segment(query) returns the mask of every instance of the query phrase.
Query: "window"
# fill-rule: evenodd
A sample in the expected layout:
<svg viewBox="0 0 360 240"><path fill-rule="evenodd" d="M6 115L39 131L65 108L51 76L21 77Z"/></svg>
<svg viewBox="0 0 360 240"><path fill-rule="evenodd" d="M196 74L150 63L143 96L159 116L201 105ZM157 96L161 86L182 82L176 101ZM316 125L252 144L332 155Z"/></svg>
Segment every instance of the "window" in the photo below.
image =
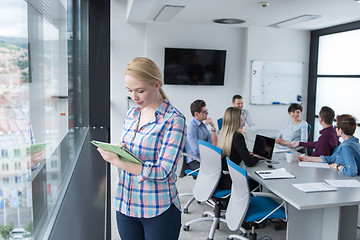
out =
<svg viewBox="0 0 360 240"><path fill-rule="evenodd" d="M87 24L87 1L45 0L8 0L1 3L0 26L0 99L0 144L1 160L7 158L6 162L2 162L2 173L0 173L0 188L7 203L5 211L0 211L0 225L8 225L11 220L16 227L25 227L31 223L34 227L32 233L34 239L47 238L57 212L57 206L61 205L63 192L75 166L80 147L88 130L88 90L82 86L87 86L88 52L87 27L83 31L82 24ZM19 214L12 216L13 208L19 208Z"/></svg>
<svg viewBox="0 0 360 240"><path fill-rule="evenodd" d="M359 22L357 22L322 30L312 31L311 54L312 61L314 64L310 66L308 110L308 118L309 122L313 122L314 128L314 140L318 138L318 132L322 128L318 121L317 116L322 106L329 106L334 110L336 115L347 114L352 114L360 123L360 112L356 103L360 101L360 97L358 89L360 89L360 33ZM360 130L357 128L354 136L360 137Z"/></svg>

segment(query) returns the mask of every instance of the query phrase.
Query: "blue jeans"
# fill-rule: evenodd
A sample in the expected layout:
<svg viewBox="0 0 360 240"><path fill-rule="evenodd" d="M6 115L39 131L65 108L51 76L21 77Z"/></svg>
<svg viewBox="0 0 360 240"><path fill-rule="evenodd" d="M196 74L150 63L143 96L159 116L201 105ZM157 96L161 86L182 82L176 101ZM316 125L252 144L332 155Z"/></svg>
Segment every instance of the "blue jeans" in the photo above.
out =
<svg viewBox="0 0 360 240"><path fill-rule="evenodd" d="M181 213L173 203L166 211L158 216L151 218L140 218L130 217L125 215L118 211L116 212L118 231L122 240L176 240L178 239L181 226Z"/></svg>

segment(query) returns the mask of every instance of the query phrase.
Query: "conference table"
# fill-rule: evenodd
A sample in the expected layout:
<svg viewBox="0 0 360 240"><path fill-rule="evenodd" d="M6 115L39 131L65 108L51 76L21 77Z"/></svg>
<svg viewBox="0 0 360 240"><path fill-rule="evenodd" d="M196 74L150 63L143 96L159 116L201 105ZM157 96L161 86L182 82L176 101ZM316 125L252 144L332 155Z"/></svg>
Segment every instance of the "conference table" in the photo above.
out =
<svg viewBox="0 0 360 240"><path fill-rule="evenodd" d="M255 167L248 167L242 165L247 171L249 176L260 183L264 187L286 201L288 217L286 239L291 240L305 239L308 240L336 240L349 240L356 239L358 211L358 206L360 203L360 188L340 188L336 191L306 193L295 188L292 184L301 183L322 182L325 180L330 180L355 179L360 181L360 176L351 177L343 175L335 169L329 169L310 167L299 167L297 161L288 163L285 158L285 152L274 153L271 160L279 162L272 165L273 169L284 168L296 177L292 179L272 179L264 180L254 172L260 170L270 170L265 162L259 162ZM251 151L251 139L247 138L248 147ZM260 131L260 134L274 136L268 132Z"/></svg>

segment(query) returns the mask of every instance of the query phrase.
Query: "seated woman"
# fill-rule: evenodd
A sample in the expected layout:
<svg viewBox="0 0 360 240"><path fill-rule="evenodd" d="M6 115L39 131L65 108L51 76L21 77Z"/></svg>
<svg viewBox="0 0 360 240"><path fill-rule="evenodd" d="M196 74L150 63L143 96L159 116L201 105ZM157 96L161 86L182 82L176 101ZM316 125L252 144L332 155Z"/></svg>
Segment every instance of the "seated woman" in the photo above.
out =
<svg viewBox="0 0 360 240"><path fill-rule="evenodd" d="M360 175L360 148L359 139L353 136L356 129L356 121L351 115L345 114L336 117L337 124L336 129L337 135L344 140L335 151L331 156L310 157L303 155L298 156L298 161L305 161L320 162L329 163L331 168L333 168L348 176Z"/></svg>
<svg viewBox="0 0 360 240"><path fill-rule="evenodd" d="M240 133L240 129L242 121L241 116L241 110L233 107L228 107L225 112L223 119L223 124L218 139L217 146L222 149L222 171L228 171L228 167L226 161L226 156L229 156L234 163L239 164L243 161L247 167L250 167L256 165L260 158L255 154L248 151L243 134ZM231 180L230 175L225 175L223 174L219 182L218 187L220 189L226 190L231 188L232 181ZM249 185L250 189L254 189L258 185L256 181L249 179Z"/></svg>
<svg viewBox="0 0 360 240"><path fill-rule="evenodd" d="M301 120L302 106L298 104L294 103L296 104L291 104L288 109L288 112L291 117L292 118L288 121L280 132L276 140L276 143L282 145L292 147L293 143L297 141L303 142L307 142L308 138L308 123L305 121Z"/></svg>

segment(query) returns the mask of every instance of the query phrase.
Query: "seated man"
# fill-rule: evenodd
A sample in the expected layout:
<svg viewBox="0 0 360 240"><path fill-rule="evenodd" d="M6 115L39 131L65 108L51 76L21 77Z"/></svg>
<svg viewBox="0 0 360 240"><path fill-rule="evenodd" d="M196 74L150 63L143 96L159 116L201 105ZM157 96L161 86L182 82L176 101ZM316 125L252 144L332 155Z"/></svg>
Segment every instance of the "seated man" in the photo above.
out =
<svg viewBox="0 0 360 240"><path fill-rule="evenodd" d="M348 176L353 176L360 175L360 148L359 139L352 135L355 133L357 124L355 120L350 114L344 114L336 117L336 131L338 136L344 140L340 145L338 149L330 156L311 157L303 155L298 155L298 161L323 162L328 163L331 168L337 169L339 172Z"/></svg>
<svg viewBox="0 0 360 240"><path fill-rule="evenodd" d="M329 107L325 106L320 109L319 115L319 121L323 129L319 131L320 135L318 141L312 142L301 142L297 141L291 146L294 147L302 146L308 148L315 148L314 152L310 155L317 157L321 155L328 156L332 154L334 150L339 144L339 137L338 137L335 129L332 124L335 117L335 112Z"/></svg>
<svg viewBox="0 0 360 240"><path fill-rule="evenodd" d="M211 118L208 118L208 111L206 107L206 103L202 100L197 100L192 103L190 107L191 113L193 117L191 121L187 125L187 134L185 146L185 152L194 156L200 157L199 149L198 140L203 140L208 142L216 146L217 136L215 126ZM189 168L193 170L198 169L200 165L199 162L191 158L186 158L186 162ZM206 125L211 125L211 134L208 129Z"/></svg>
<svg viewBox="0 0 360 240"><path fill-rule="evenodd" d="M255 125L249 113L249 111L243 108L244 104L243 105L243 100L242 96L238 95L234 95L232 99L233 108L234 107L235 107L241 110L241 117L243 121L242 122L240 131L243 133L245 133L245 126L252 129L255 129Z"/></svg>

